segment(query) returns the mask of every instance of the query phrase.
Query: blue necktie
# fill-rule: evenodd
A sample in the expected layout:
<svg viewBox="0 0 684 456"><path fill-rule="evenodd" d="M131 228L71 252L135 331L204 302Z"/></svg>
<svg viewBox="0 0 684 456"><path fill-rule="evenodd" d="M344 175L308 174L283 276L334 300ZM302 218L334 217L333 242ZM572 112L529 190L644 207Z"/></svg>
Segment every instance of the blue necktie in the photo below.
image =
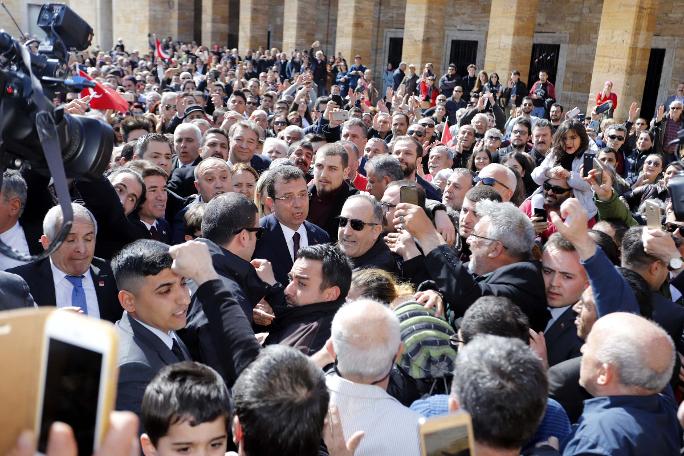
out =
<svg viewBox="0 0 684 456"><path fill-rule="evenodd" d="M83 312L86 316L88 314L87 309L86 297L84 291L82 282L83 276L74 276L68 275L64 277L71 283L73 287L71 300L73 306L79 307Z"/></svg>

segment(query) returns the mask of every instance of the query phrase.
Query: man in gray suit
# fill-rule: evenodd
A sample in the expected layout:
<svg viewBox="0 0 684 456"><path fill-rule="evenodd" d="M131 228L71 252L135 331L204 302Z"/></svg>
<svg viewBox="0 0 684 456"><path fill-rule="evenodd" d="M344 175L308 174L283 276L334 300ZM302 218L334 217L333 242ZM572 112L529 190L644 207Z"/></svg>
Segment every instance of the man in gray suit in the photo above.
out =
<svg viewBox="0 0 684 456"><path fill-rule="evenodd" d="M203 256L201 249L207 250L204 245L194 242L169 249L168 245L153 240L143 239L128 245L113 258L112 266L119 291L118 299L125 311L116 325L119 336L119 374L116 406L117 410L129 410L139 414L145 387L163 366L191 359L188 349L175 332L185 327L187 311L190 304L190 296L185 279L192 279L199 287L206 282L218 277L211 264L211 259L207 251ZM183 267L184 262L194 264L203 259L205 263L193 268Z"/></svg>

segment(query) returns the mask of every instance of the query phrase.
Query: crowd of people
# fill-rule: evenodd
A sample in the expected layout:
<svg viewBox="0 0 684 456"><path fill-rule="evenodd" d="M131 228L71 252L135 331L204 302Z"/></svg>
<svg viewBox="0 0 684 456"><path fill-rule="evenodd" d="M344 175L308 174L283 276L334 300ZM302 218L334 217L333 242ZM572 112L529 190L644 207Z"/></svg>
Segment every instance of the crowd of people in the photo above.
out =
<svg viewBox="0 0 684 456"><path fill-rule="evenodd" d="M641 118L634 94L618 94L630 106L626 120L612 118L619 99L608 80L588 113L562 106L545 70L529 89L514 68L507 79L470 65L462 76L454 64L441 76L429 62L419 73L411 63L383 69L379 85L358 54L349 66L343 56L327 57L318 43L289 55L276 49L247 52L165 40L160 45L169 59L127 51L121 40L111 52L94 51L78 56L81 71L128 102L128 110L94 109L95 94L60 94L53 101L71 113L95 117L111 125L116 139L110 167L104 174L70 181L74 222L66 240L48 258L28 263L0 256L3 299L0 308L55 306L115 323L119 337L117 411L107 440L98 455L123 455L134 432L144 455L223 454L231 449L241 455L419 455L419 419L466 411L472 419L475 455L679 454L683 440L676 409L684 394L684 222L677 219L668 189L683 169L677 140L683 127L684 82L652 118ZM23 253L40 253L57 235L64 221L48 178L26 168L4 171L0 201L0 240ZM58 427L54 439L69 440L69 433ZM32 454L21 441L15 454Z"/></svg>

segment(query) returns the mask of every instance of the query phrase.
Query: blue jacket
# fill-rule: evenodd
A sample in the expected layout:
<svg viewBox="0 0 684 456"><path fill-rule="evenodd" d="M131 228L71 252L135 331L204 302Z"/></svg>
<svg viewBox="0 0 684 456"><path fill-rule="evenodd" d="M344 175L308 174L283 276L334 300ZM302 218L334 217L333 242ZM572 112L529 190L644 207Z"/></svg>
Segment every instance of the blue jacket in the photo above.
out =
<svg viewBox="0 0 684 456"><path fill-rule="evenodd" d="M672 395L657 394L646 396L616 396L592 398L584 402L584 412L571 434L561 445L562 455L584 455L582 454L621 456L644 455L656 455L660 456L679 455L680 440L679 435L679 426L676 414L677 407Z"/></svg>
<svg viewBox="0 0 684 456"><path fill-rule="evenodd" d="M615 268L601 248L597 246L596 253L590 258L582 263L586 271L593 291L597 314L599 318L613 312L628 312L640 315L640 311L634 293L624 277Z"/></svg>

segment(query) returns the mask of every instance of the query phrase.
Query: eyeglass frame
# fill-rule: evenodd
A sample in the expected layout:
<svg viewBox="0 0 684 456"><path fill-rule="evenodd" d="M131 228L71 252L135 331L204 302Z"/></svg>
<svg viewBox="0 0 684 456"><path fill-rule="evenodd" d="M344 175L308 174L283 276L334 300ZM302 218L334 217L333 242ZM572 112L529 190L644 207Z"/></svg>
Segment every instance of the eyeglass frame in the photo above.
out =
<svg viewBox="0 0 684 456"><path fill-rule="evenodd" d="M291 204L297 200L298 199L308 199L312 196L312 192L306 192L306 194L300 194L296 195L292 194L283 196L275 196L271 199L282 201L287 204Z"/></svg>
<svg viewBox="0 0 684 456"><path fill-rule="evenodd" d="M506 249L507 249L507 245L506 247L501 240L490 238L484 236L478 235L474 233L469 233L471 234L467 237L475 237L475 238L484 240L492 242L499 242L501 243L503 248Z"/></svg>
<svg viewBox="0 0 684 456"><path fill-rule="evenodd" d="M359 232L363 230L367 226L377 226L381 224L373 222L365 222L359 219L355 219L342 216L336 216L335 219L337 220L339 228L344 228L349 224L353 230ZM360 228L354 227L359 224L363 224Z"/></svg>
<svg viewBox="0 0 684 456"><path fill-rule="evenodd" d="M265 228L261 227L243 227L233 231L232 235L236 235L242 232L242 231L246 231L255 233L257 241L261 238L265 231Z"/></svg>
<svg viewBox="0 0 684 456"><path fill-rule="evenodd" d="M501 185L505 188L511 191L510 187L498 180L492 177L485 177L475 176L473 180L474 180L475 185L480 182L487 186L493 186L495 182ZM492 182L494 183L489 184L483 181L488 180L494 181Z"/></svg>

